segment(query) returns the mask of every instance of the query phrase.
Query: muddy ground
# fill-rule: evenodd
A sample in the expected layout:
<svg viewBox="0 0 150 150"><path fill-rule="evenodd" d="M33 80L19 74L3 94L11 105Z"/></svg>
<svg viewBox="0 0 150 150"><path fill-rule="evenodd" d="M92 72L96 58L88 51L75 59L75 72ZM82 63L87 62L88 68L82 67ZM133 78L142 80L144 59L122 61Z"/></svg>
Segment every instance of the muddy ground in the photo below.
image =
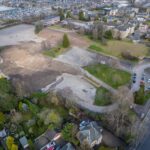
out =
<svg viewBox="0 0 150 150"><path fill-rule="evenodd" d="M64 73L76 74L80 74L80 72L69 65L55 60L53 60L49 57L42 54L41 45L40 43L30 42L26 43L22 43L21 45L13 46L10 47L5 49L1 52L1 56L3 60L3 62L0 66L0 68L3 73L11 78L13 83L16 87L20 89L20 87L24 89L27 93L39 90L54 81L55 81L56 77Z"/></svg>

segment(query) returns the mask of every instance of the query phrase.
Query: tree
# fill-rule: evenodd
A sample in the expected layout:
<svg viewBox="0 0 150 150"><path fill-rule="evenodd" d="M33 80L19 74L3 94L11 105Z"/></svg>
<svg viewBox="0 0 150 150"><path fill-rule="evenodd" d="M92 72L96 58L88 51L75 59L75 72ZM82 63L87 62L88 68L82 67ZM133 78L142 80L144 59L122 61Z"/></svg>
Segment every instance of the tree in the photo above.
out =
<svg viewBox="0 0 150 150"><path fill-rule="evenodd" d="M11 150L12 146L14 143L14 138L10 136L9 135L6 139L6 143L8 150Z"/></svg>
<svg viewBox="0 0 150 150"><path fill-rule="evenodd" d="M62 130L62 135L64 139L65 140L71 142L76 145L78 144L78 142L76 138L75 139L77 131L77 126L75 124L71 123L67 123Z"/></svg>
<svg viewBox="0 0 150 150"><path fill-rule="evenodd" d="M79 20L85 21L83 20L85 20L84 13L85 12L81 11L79 13Z"/></svg>
<svg viewBox="0 0 150 150"><path fill-rule="evenodd" d="M57 125L61 122L61 118L60 118L59 114L53 111L49 114L49 117L50 123L55 123L53 124Z"/></svg>
<svg viewBox="0 0 150 150"><path fill-rule="evenodd" d="M38 34L44 27L43 23L42 22L38 22L35 26L35 33Z"/></svg>
<svg viewBox="0 0 150 150"><path fill-rule="evenodd" d="M12 144L11 150L18 150L18 146L16 144Z"/></svg>
<svg viewBox="0 0 150 150"><path fill-rule="evenodd" d="M5 120L5 116L1 111L0 114L0 125L4 126L2 125L4 124L6 119Z"/></svg>
<svg viewBox="0 0 150 150"><path fill-rule="evenodd" d="M60 21L64 20L65 18L64 12L63 9L59 9L58 12L60 17Z"/></svg>
<svg viewBox="0 0 150 150"><path fill-rule="evenodd" d="M114 130L118 136L122 136L128 133L128 128L130 131L133 124L134 123L136 118L135 117L131 118L130 117L129 112L131 111L130 108L133 105L134 101L133 93L127 88L129 87L123 86L118 89L118 92L113 95L112 94L112 99L116 102L118 103L118 108L117 110L110 113L109 116L108 121L110 125Z"/></svg>
<svg viewBox="0 0 150 150"><path fill-rule="evenodd" d="M69 11L67 11L66 18L71 18L71 12Z"/></svg>
<svg viewBox="0 0 150 150"><path fill-rule="evenodd" d="M9 111L15 107L17 106L17 98L15 97L13 89L11 84L10 81L9 81L5 78L0 78L0 110L4 112L5 111Z"/></svg>
<svg viewBox="0 0 150 150"><path fill-rule="evenodd" d="M63 39L63 46L64 48L68 48L70 46L70 42L68 37L67 34L64 34Z"/></svg>
<svg viewBox="0 0 150 150"><path fill-rule="evenodd" d="M107 39L112 39L113 37L112 32L113 31L110 30L106 31L104 37Z"/></svg>
<svg viewBox="0 0 150 150"><path fill-rule="evenodd" d="M134 94L135 99L135 103L141 105L143 105L145 102L145 96L144 85L141 85L140 89L138 90L140 91L135 92L135 96Z"/></svg>

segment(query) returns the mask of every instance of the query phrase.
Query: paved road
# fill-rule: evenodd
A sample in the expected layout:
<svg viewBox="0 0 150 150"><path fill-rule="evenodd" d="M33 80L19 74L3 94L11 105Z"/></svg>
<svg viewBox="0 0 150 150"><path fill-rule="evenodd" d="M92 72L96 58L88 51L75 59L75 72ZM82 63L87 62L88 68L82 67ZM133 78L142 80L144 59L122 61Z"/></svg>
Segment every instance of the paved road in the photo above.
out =
<svg viewBox="0 0 150 150"><path fill-rule="evenodd" d="M150 108L149 111L148 111L146 116L141 124L142 128L141 126L141 135L139 135L143 138L141 138L142 140L138 146L136 150L150 150Z"/></svg>

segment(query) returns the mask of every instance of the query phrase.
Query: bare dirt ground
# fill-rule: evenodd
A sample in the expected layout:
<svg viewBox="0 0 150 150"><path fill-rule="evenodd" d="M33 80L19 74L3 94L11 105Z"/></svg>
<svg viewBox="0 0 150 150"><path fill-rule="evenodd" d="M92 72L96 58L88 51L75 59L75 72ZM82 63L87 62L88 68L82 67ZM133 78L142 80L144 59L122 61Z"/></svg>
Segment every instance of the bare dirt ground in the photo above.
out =
<svg viewBox="0 0 150 150"><path fill-rule="evenodd" d="M1 52L1 56L3 60L3 62L0 66L1 71L6 75L10 76L10 77L15 85L19 83L22 87L24 87L27 92L33 92L33 91L41 89L55 80L57 76L61 75L62 73L79 74L80 74L79 71L64 63L53 60L48 57L41 54L41 43L29 42L27 43L22 43L21 45L13 46L7 48Z"/></svg>
<svg viewBox="0 0 150 150"><path fill-rule="evenodd" d="M64 33L66 33L65 31L57 30L55 28L55 30L47 28L45 29L39 33L39 37L49 40L51 42L52 46L54 46L61 42L63 37ZM74 32L67 32L69 38L72 46L76 46L84 48L87 48L89 46L89 42L88 40L81 37L76 33Z"/></svg>

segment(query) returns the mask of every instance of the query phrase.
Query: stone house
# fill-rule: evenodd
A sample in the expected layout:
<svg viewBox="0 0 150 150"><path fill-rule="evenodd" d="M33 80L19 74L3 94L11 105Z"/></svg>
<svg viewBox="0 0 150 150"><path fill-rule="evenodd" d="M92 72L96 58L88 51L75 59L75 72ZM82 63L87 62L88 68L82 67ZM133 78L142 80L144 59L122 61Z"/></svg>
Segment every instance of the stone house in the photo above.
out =
<svg viewBox="0 0 150 150"><path fill-rule="evenodd" d="M93 122L90 122L81 128L80 127L80 131L77 133L77 137L80 142L81 143L86 142L91 148L95 146L95 145L99 145L101 143L102 139L102 129L103 131L102 127L98 126L96 122L92 121Z"/></svg>

